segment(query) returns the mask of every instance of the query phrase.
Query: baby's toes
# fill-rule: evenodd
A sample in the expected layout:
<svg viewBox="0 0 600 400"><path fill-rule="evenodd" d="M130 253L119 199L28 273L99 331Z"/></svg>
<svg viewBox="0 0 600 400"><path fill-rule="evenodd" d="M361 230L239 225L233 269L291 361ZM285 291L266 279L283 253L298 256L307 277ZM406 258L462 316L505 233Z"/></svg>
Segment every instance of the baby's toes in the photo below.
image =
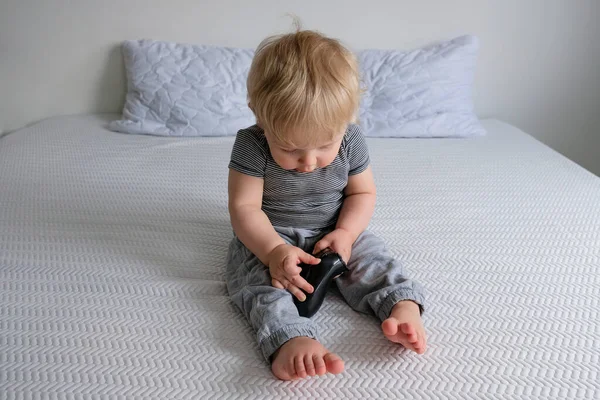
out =
<svg viewBox="0 0 600 400"><path fill-rule="evenodd" d="M398 332L398 321L394 318L387 318L382 324L382 330L385 335L389 337L396 335Z"/></svg>
<svg viewBox="0 0 600 400"><path fill-rule="evenodd" d="M307 375L311 376L315 376L315 367L314 365L312 355L308 354L304 356L304 364L306 371Z"/></svg>
<svg viewBox="0 0 600 400"><path fill-rule="evenodd" d="M424 352L424 346L422 341L419 337L419 340L415 343L413 345L415 351L420 354L423 352Z"/></svg>
<svg viewBox="0 0 600 400"><path fill-rule="evenodd" d="M420 346L419 346L423 353L425 351L427 347L427 342L426 335L424 331L423 331L419 333L419 342Z"/></svg>
<svg viewBox="0 0 600 400"><path fill-rule="evenodd" d="M328 353L323 356L326 366L327 372L334 374L338 374L342 372L344 369L344 362L335 354L332 353Z"/></svg>
<svg viewBox="0 0 600 400"><path fill-rule="evenodd" d="M324 361L322 356L316 354L312 356L312 359L314 366L316 374L320 376L325 375L327 371L325 361Z"/></svg>
<svg viewBox="0 0 600 400"><path fill-rule="evenodd" d="M418 354L422 354L425 352L426 348L426 344L425 337L423 333L420 332L416 335L418 335L417 341L416 342L412 344L414 351L418 353Z"/></svg>
<svg viewBox="0 0 600 400"><path fill-rule="evenodd" d="M404 323L400 324L400 330L405 336L408 342L414 345L418 342L419 338L419 337L416 330L411 324L407 323Z"/></svg>
<svg viewBox="0 0 600 400"><path fill-rule="evenodd" d="M297 376L301 378L305 378L307 375L305 366L304 361L304 357L300 356L297 356L294 361L295 371Z"/></svg>
<svg viewBox="0 0 600 400"><path fill-rule="evenodd" d="M299 379L298 375L296 373L294 362L293 358L291 361L287 363L287 368L284 369L284 373L280 379L289 380L295 380Z"/></svg>

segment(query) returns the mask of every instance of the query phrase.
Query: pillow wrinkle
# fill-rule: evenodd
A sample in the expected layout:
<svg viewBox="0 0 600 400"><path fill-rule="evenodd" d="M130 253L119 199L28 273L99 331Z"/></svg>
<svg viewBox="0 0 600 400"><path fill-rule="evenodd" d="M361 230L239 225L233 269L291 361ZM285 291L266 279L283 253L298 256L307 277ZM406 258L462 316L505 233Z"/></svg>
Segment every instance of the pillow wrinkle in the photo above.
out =
<svg viewBox="0 0 600 400"><path fill-rule="evenodd" d="M146 40L124 41L122 48L125 61L128 91L121 120L113 121L108 125L111 130L127 133L174 136L234 136L240 128L254 125L256 121L247 104L246 80L254 51L247 49L183 44ZM466 35L452 40L410 51L390 50L364 50L357 53L361 74L361 86L365 88L360 104L358 115L366 137L465 137L483 135L484 131L474 113L471 93L479 44L476 36Z"/></svg>

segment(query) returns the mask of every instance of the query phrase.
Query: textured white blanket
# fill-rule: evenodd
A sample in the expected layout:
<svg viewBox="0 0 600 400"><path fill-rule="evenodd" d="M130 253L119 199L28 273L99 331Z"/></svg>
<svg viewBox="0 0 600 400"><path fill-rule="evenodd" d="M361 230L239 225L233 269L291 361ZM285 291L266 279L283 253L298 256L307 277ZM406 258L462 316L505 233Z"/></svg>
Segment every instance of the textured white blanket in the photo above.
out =
<svg viewBox="0 0 600 400"><path fill-rule="evenodd" d="M430 345L425 356L414 355L384 340L375 317L354 313L333 291L317 316L326 345L347 361L344 374L292 383L276 381L256 348L253 331L227 297L222 271L226 247L232 235L226 207L227 165L233 138L167 138L118 134L102 128L114 115L53 118L0 139L0 399L216 399L300 397L304 398L529 399L598 399L600 391L600 180L510 125L491 120L483 122L489 136L471 139L368 139L379 192L377 208L370 229L383 237L415 278L428 289L429 309L425 316Z"/></svg>

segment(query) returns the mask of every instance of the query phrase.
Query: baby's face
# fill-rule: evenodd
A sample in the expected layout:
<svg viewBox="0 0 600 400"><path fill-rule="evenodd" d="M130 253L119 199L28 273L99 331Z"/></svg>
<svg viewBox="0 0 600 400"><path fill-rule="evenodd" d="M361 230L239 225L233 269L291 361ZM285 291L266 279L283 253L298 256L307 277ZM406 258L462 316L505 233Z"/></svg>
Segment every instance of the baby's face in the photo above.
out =
<svg viewBox="0 0 600 400"><path fill-rule="evenodd" d="M318 168L322 168L327 166L333 162L337 155L341 145L344 135L343 131L331 140L327 140L313 145L308 145L300 147L291 147L290 145L279 142L275 137L267 133L265 133L273 159L277 162L278 165L284 169L307 173L311 172Z"/></svg>

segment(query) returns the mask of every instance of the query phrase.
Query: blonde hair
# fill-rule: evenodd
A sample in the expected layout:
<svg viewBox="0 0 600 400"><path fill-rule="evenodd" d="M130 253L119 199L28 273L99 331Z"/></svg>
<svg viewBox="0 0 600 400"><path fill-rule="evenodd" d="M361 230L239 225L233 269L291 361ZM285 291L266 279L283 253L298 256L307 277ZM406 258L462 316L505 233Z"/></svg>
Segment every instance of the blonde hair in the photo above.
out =
<svg viewBox="0 0 600 400"><path fill-rule="evenodd" d="M259 45L251 66L247 82L249 104L262 128L282 143L293 144L293 138L301 129L303 136L301 141L313 144L332 139L345 131L347 124L355 120L360 94L358 69L356 57L338 41L324 36L318 32L298 29L295 33L269 37Z"/></svg>

